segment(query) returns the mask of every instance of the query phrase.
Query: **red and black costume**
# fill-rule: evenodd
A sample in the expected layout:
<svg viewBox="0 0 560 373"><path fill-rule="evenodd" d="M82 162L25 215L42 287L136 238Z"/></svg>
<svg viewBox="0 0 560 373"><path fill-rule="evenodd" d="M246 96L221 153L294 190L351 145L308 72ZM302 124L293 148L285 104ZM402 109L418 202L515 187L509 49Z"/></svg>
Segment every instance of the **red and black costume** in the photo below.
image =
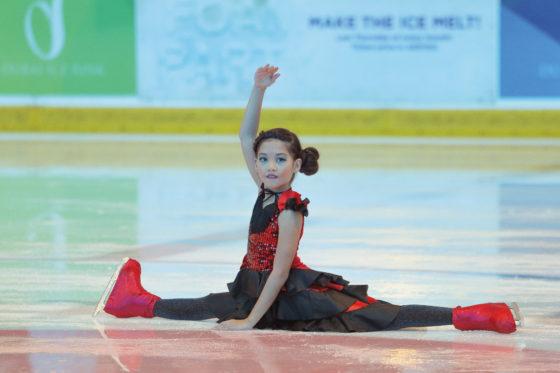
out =
<svg viewBox="0 0 560 373"><path fill-rule="evenodd" d="M256 328L265 328L310 331L337 331L342 332L392 330L408 327L419 327L454 324L459 330L488 330L510 334L516 330L516 324L509 306L503 303L488 303L465 307L450 308L418 305L398 306L367 296L367 285L351 285L339 275L312 270L301 262L296 252L288 278L273 304L257 324ZM201 298L181 299L161 299L143 288L140 279L140 264L133 259L126 258L122 265L115 273L116 281L111 291L111 282L98 306L102 305L105 311L118 317L151 317L155 316L183 320L199 320L218 317L220 321L231 319L244 319L250 314L260 295L272 270L279 235L278 218L281 212L286 209L297 211L307 216L308 199L302 200L299 194L290 190L278 194L262 188L254 208L249 230L248 249L235 280L228 284L229 292L209 295Z"/></svg>
<svg viewBox="0 0 560 373"><path fill-rule="evenodd" d="M385 329L393 320L401 307L379 300L375 300L367 295L367 285L351 285L339 275L312 270L302 263L296 252L287 281L273 304L257 325L258 328L266 328L313 331L371 331ZM222 321L229 319L242 319L248 316L261 293L272 270L279 235L278 218L280 213L286 209L294 210L307 216L308 199L301 200L301 195L291 190L280 193L271 192L262 187L254 207L249 229L248 248L240 269L234 281L228 284L229 293L211 294L208 299L210 309ZM273 202L263 207L267 198L274 198Z"/></svg>

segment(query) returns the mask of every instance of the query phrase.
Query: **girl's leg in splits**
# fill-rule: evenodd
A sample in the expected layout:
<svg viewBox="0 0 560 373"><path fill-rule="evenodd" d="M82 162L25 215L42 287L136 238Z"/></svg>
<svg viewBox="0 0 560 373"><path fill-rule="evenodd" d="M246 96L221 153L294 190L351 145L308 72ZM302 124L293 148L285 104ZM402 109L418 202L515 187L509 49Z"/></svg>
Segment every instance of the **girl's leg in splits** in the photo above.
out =
<svg viewBox="0 0 560 373"><path fill-rule="evenodd" d="M153 311L154 316L170 319L181 320L203 320L217 317L210 309L208 302L208 296L199 298L183 299L161 299L156 302Z"/></svg>
<svg viewBox="0 0 560 373"><path fill-rule="evenodd" d="M453 312L452 308L439 307L420 305L403 305L400 309L396 317L390 325L384 330L395 330L410 327L422 327L448 325L452 325Z"/></svg>
<svg viewBox="0 0 560 373"><path fill-rule="evenodd" d="M521 316L515 302L511 307L504 303L487 303L464 307L449 308L419 305L408 305L402 306L394 320L385 330L395 330L410 327L422 327L446 325L453 325L460 330L486 330L504 333L511 333L516 331L516 321L521 321Z"/></svg>

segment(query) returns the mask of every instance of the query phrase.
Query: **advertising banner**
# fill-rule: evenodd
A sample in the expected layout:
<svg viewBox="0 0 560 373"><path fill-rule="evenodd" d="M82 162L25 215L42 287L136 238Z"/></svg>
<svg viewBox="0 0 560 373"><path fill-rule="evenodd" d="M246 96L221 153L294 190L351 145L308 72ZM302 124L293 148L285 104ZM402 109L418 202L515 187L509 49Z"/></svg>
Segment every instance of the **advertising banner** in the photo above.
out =
<svg viewBox="0 0 560 373"><path fill-rule="evenodd" d="M500 88L501 96L505 98L549 98L553 97L560 98L560 2L556 0L502 0L501 15L501 31Z"/></svg>
<svg viewBox="0 0 560 373"><path fill-rule="evenodd" d="M264 106L281 108L356 109L395 108L419 109L490 108L518 105L528 108L543 105L553 107L560 99L560 29L557 25L560 14L560 2L556 0L304 0L157 0L5 0L0 13L0 104L15 105L43 104L50 105L167 107L205 108L210 107L240 108L246 104L255 68L268 63L279 66L281 77L267 95Z"/></svg>
<svg viewBox="0 0 560 373"><path fill-rule="evenodd" d="M139 74L139 95L151 101L162 101L191 106L208 105L237 106L246 100L255 68L266 63L278 65L283 75L268 95L267 104L282 107L346 107L479 105L493 103L497 94L497 36L498 2L485 0L434 0L428 1L406 0L357 0L341 2L337 0L223 1L162 0L137 2Z"/></svg>
<svg viewBox="0 0 560 373"><path fill-rule="evenodd" d="M134 94L136 90L134 16L134 2L127 0L6 0L2 2L0 16L0 94L24 94L28 95L59 94L67 95L78 94Z"/></svg>

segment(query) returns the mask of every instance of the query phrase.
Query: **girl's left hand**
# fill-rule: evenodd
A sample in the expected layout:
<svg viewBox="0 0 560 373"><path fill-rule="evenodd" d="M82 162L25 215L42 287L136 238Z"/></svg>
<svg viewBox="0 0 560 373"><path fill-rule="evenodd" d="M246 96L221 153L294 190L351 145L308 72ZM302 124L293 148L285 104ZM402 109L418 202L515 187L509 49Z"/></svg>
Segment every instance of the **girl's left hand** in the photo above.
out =
<svg viewBox="0 0 560 373"><path fill-rule="evenodd" d="M248 330L253 328L253 325L246 319L231 319L223 322L219 324L218 328L220 329L235 330Z"/></svg>

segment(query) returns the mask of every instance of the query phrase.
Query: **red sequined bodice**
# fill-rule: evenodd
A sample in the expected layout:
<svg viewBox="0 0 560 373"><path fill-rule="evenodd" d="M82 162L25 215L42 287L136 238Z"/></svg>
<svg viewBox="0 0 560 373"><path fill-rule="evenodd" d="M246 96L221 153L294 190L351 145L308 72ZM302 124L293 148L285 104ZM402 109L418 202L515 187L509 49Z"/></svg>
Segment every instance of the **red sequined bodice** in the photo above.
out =
<svg viewBox="0 0 560 373"><path fill-rule="evenodd" d="M272 270L277 246L279 230L278 223L279 213L285 209L290 209L301 212L307 217L307 205L309 201L306 199L302 201L299 194L293 191L289 190L282 193L269 195L262 190L255 204L250 224L247 253L244 258L241 268L246 268L258 271L268 271ZM291 268L307 268L301 261L296 253ZM274 198L277 200L263 208L263 203L266 198ZM303 233L303 225L300 235L300 240Z"/></svg>

